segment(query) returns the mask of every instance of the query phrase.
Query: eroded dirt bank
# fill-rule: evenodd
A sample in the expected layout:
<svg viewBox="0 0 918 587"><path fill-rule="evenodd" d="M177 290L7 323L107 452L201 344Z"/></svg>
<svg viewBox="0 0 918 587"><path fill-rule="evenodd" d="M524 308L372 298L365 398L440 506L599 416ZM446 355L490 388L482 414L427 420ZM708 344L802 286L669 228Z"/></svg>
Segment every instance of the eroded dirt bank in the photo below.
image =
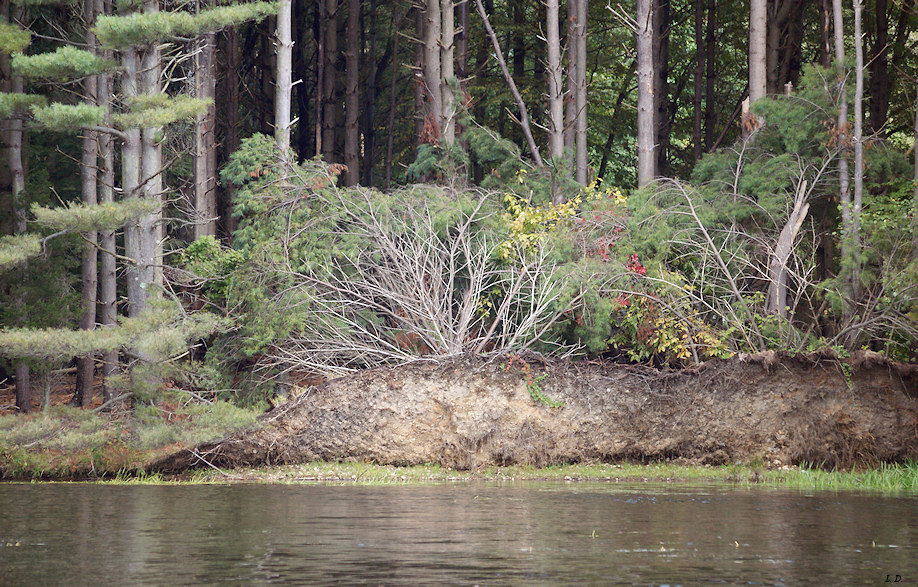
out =
<svg viewBox="0 0 918 587"><path fill-rule="evenodd" d="M302 463L317 460L356 460L387 464L434 463L460 469L513 464L549 465L557 463L662 459L714 464L762 459L766 466L807 463L841 468L918 458L918 367L892 364L872 353L857 354L844 369L836 359L822 355L792 358L766 354L709 362L697 368L667 372L641 367L582 362L544 361L529 356L524 369L518 360L469 358L365 371L315 387L261 418L260 428L165 457L149 467L153 471L174 472L206 463L220 467ZM535 381L545 395L564 404L556 409L533 400L527 379Z"/></svg>

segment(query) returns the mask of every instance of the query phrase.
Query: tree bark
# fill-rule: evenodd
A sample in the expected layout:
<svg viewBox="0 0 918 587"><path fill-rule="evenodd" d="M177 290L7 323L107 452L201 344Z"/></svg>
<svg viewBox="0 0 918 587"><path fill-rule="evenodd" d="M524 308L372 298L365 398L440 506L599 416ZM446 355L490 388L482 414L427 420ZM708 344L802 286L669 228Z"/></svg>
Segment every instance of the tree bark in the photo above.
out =
<svg viewBox="0 0 918 587"><path fill-rule="evenodd" d="M99 240L101 252L99 275L99 321L103 327L115 327L117 323L117 284L116 277L117 263L115 255L116 249L116 231L100 231ZM98 198L103 203L110 203L114 201L115 170L114 161L114 140L112 135L107 133L99 133L99 159L101 163L99 175L99 185ZM118 369L118 351L112 351L102 355L103 404L114 398L110 381ZM107 72L99 75L98 90L98 104L105 109L107 124L111 124L112 112L113 75ZM111 3L107 0L97 0L97 14L111 14ZM103 51L103 57L110 60L114 58L113 51Z"/></svg>
<svg viewBox="0 0 918 587"><path fill-rule="evenodd" d="M292 73L292 53L293 49L292 34L292 0L280 0L277 19L276 42L274 109L274 135L285 167L290 165L291 125Z"/></svg>
<svg viewBox="0 0 918 587"><path fill-rule="evenodd" d="M206 111L196 117L194 128L194 191L195 215L194 238L198 239L204 236L215 236L217 232L216 169L215 131L216 113L215 105L211 104ZM215 55L215 33L206 33L200 37L195 58L195 89L197 98L214 100L216 96Z"/></svg>
<svg viewBox="0 0 918 587"><path fill-rule="evenodd" d="M561 64L561 54L559 17L559 0L546 0L546 38L548 94L547 92L549 119L548 129L549 135L549 151L554 165L558 165L563 156L564 144L563 136L564 124L563 99L563 74ZM563 195L555 193L553 198L558 199Z"/></svg>
<svg viewBox="0 0 918 587"><path fill-rule="evenodd" d="M230 28L225 33L225 40L224 47L221 52L225 56L226 60L221 81L223 88L216 98L223 100L220 110L225 129L221 144L224 161L240 147L239 130L240 74L241 69L239 35L235 28ZM223 187L219 209L225 240L231 243L233 234L236 228L236 218L233 211L235 196L235 188L231 182L227 182Z"/></svg>
<svg viewBox="0 0 918 587"><path fill-rule="evenodd" d="M574 47L577 55L577 66L574 103L576 112L575 121L575 180L582 185L586 185L588 181L589 162L588 141L588 124L587 63L587 35L588 13L588 0L577 0L577 22Z"/></svg>
<svg viewBox="0 0 918 587"><path fill-rule="evenodd" d="M442 20L440 0L427 0L426 11L424 15L424 27L422 61L424 100L425 109L424 114L424 123L420 143L440 144L442 130L441 126L442 118L441 62L440 49Z"/></svg>
<svg viewBox="0 0 918 587"><path fill-rule="evenodd" d="M344 178L344 185L353 187L359 183L360 173L359 145L360 141L359 132L359 92L360 72L359 68L360 46L360 0L347 0L348 15L347 26L347 47L345 52L346 64L345 111L345 135L344 162L347 167Z"/></svg>
<svg viewBox="0 0 918 587"><path fill-rule="evenodd" d="M444 145L451 146L455 143L456 129L455 123L456 113L455 97L453 87L456 81L455 70L455 8L452 0L441 0L441 20L440 67L441 71L440 90L442 105L440 126L442 130L442 141Z"/></svg>
<svg viewBox="0 0 918 587"><path fill-rule="evenodd" d="M579 0L567 0L567 22L568 26L566 36L567 70L567 89L564 101L565 110L564 139L564 147L570 158L569 165L573 171L576 147L575 146L575 133L577 81L578 68L577 63L578 54L576 46L577 24L577 19Z"/></svg>
<svg viewBox="0 0 918 587"><path fill-rule="evenodd" d="M329 163L336 163L335 136L338 122L337 117L336 90L338 46L337 37L337 22L338 0L318 0L325 3L324 20L324 38L325 44L323 74L322 107L322 132L321 149L324 160Z"/></svg>
<svg viewBox="0 0 918 587"><path fill-rule="evenodd" d="M766 95L767 87L767 0L751 0L750 4L749 45L749 99L752 104Z"/></svg>
<svg viewBox="0 0 918 587"><path fill-rule="evenodd" d="M653 41L654 53L654 107L655 139L656 175L667 176L669 172L669 151L671 127L670 120L669 56L669 43L671 23L671 5L670 0L654 0L653 19L654 37Z"/></svg>
<svg viewBox="0 0 918 587"><path fill-rule="evenodd" d="M22 234L27 230L23 208L25 204L22 200L25 194L25 169L23 147L23 138L24 128L22 118L15 116L5 121L4 137L6 144L6 156L10 178L11 200L10 204L13 215L13 232ZM16 408L19 413L31 413L31 397L30 368L25 360L17 360L13 362L16 382ZM21 76L15 75L8 69L10 64L8 59L3 61L4 77L9 80L9 92L20 93L24 92L24 82ZM5 20L14 23L25 19L25 9L20 6L10 6L5 2L3 7Z"/></svg>
<svg viewBox="0 0 918 587"><path fill-rule="evenodd" d="M81 268L81 312L80 327L83 331L95 329L98 280L98 232L83 233ZM98 200L97 166L98 136L94 131L84 130L81 147L81 197L83 204L89 206L96 205ZM92 353L78 358L75 403L87 408L92 404L95 358ZM98 77L90 76L83 81L84 103L93 106L97 104L98 86ZM96 0L84 0L83 12L87 25L95 22ZM97 50L95 37L90 26L87 26L85 41L87 50L95 54Z"/></svg>
<svg viewBox="0 0 918 587"><path fill-rule="evenodd" d="M654 78L652 0L637 0L636 37L638 92L637 119L638 187L644 187L656 177L656 160L654 156L654 98L653 94Z"/></svg>
<svg viewBox="0 0 918 587"><path fill-rule="evenodd" d="M836 85L838 96L839 113L835 139L839 147L839 181L842 222L841 256L842 262L842 288L845 299L844 324L848 325L853 321L856 293L853 279L854 275L853 267L857 253L854 247L855 237L853 228L852 204L851 200L848 153L849 129L846 84L847 71L845 65L844 33L842 13L842 0L833 0L834 37L836 68Z"/></svg>
<svg viewBox="0 0 918 587"><path fill-rule="evenodd" d="M372 186L374 182L374 170L376 159L376 102L382 91L378 84L379 64L377 60L377 0L370 0L369 9L369 40L365 68L367 72L365 88L364 129L364 144L365 162L362 168L363 182L365 186ZM394 31L389 31L394 35Z"/></svg>
<svg viewBox="0 0 918 587"><path fill-rule="evenodd" d="M788 315L787 296L789 273L787 264L793 251L793 246L809 210L809 205L806 201L807 197L807 184L805 180L798 188L793 208L779 237L769 265L769 287L766 302L766 311L786 319Z"/></svg>
<svg viewBox="0 0 918 587"><path fill-rule="evenodd" d="M145 227L141 219L134 219L129 221L125 228L125 254L129 260L126 269L126 288L129 316L137 316L146 306L147 288L152 279L143 263L141 232ZM129 128L124 130L121 153L122 190L125 198L141 198L140 188L141 166L141 130L137 128ZM140 64L138 52L133 48L128 48L122 51L122 61L121 92L124 99L128 101L139 95L139 86L138 79Z"/></svg>
<svg viewBox="0 0 918 587"><path fill-rule="evenodd" d="M859 296L860 290L860 222L863 200L864 178L864 139L863 134L864 76L865 66L863 44L862 16L863 8L862 0L853 0L854 9L855 53L856 62L855 69L854 126L853 142L854 150L854 195L852 205L852 228L853 250L855 257L852 264L852 286L855 302ZM852 348L856 341L856 336L852 336L851 341Z"/></svg>

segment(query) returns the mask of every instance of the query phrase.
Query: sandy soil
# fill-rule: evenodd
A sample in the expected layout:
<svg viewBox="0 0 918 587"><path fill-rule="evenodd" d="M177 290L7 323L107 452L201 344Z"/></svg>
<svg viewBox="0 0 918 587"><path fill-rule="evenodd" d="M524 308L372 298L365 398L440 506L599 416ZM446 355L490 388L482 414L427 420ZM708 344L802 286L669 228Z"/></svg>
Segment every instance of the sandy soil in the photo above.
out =
<svg viewBox="0 0 918 587"><path fill-rule="evenodd" d="M159 459L149 469L174 473L206 462L219 467L251 466L345 460L404 465L430 463L460 469L516 464L541 466L560 463L667 460L692 464L762 461L766 467L807 464L845 468L918 458L918 366L891 363L874 353L858 353L844 365L828 353L793 358L770 353L712 361L695 368L673 371L590 362L544 360L536 357L462 358L365 371L304 390L299 396L261 417L258 428ZM563 406L554 408L532 397L539 392Z"/></svg>

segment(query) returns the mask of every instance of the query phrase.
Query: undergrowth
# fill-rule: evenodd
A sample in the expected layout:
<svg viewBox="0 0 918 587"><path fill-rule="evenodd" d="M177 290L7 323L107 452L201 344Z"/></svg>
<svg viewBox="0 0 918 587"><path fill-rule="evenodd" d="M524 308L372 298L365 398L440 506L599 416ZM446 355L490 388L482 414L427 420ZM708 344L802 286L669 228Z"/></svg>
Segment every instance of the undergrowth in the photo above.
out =
<svg viewBox="0 0 918 587"><path fill-rule="evenodd" d="M132 413L95 413L64 406L52 407L46 412L25 416L0 416L0 478L13 479L69 478L107 478L141 469L145 463L162 453L183 446L193 446L254 424L258 412L239 408L224 402L185 405L176 399L168 397L157 405L138 405Z"/></svg>

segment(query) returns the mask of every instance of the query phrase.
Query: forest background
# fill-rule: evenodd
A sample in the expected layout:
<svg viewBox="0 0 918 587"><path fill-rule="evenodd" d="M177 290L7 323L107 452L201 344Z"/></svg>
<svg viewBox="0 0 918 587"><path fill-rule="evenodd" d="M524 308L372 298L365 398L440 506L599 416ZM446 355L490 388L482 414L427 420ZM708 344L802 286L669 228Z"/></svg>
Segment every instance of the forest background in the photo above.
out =
<svg viewBox="0 0 918 587"><path fill-rule="evenodd" d="M379 2L326 0L243 3L2 0L0 42L2 139L0 281L3 373L15 382L17 410L32 409L31 380L42 381L47 401L52 374L69 365L77 371L74 403L89 407L100 388L103 406L161 404L170 397L261 406L316 378L383 364L460 354L533 351L678 366L741 352L835 350L839 357L864 348L904 361L918 360L918 162L913 162L918 124L918 0L750 0L595 2L584 0Z"/></svg>

